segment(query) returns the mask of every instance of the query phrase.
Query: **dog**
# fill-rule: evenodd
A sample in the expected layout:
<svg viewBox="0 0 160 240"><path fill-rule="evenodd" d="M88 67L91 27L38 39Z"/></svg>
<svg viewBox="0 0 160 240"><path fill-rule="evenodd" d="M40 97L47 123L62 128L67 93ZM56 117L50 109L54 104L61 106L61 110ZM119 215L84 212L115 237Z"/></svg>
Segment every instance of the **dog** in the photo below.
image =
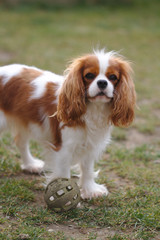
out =
<svg viewBox="0 0 160 240"><path fill-rule="evenodd" d="M37 68L19 64L13 64L0 67L0 132L10 129L14 136L15 142L20 152L23 162L21 166L22 170L28 171L32 173L40 173L44 168L52 172L49 179L60 178L70 178L70 170L72 165L78 164L80 169L80 176L79 183L81 190L81 195L83 199L92 198L109 194L106 187L95 182L94 164L100 157L102 153L110 142L112 126L129 126L132 122L134 118L134 111L136 99L135 87L131 77L132 73L132 69L129 62L114 52L105 52L105 50L100 50L73 60L65 71L63 77L48 71L44 71ZM29 148L29 139L34 139L44 146L45 152L45 167L43 161L35 158L31 154Z"/></svg>

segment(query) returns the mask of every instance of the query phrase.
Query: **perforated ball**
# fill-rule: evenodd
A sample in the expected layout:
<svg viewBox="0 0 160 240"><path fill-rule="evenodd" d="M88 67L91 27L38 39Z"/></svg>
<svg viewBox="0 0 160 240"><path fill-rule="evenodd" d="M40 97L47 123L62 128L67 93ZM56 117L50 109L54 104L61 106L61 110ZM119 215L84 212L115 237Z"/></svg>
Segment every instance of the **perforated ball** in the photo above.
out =
<svg viewBox="0 0 160 240"><path fill-rule="evenodd" d="M80 192L79 188L77 184L73 179L60 178L52 180L48 185L47 185L44 196L45 202L46 202L48 207L56 212L60 212L67 211L70 209L75 208L80 201Z"/></svg>

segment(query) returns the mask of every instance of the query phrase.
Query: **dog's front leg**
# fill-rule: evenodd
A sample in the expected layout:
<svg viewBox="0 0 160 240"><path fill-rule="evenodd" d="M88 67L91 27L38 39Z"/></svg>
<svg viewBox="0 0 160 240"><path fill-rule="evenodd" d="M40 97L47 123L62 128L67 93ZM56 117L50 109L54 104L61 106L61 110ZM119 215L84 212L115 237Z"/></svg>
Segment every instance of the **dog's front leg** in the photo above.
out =
<svg viewBox="0 0 160 240"><path fill-rule="evenodd" d="M49 174L47 174L47 182L49 182L54 179L59 178L70 178L70 168L72 157L72 156L68 151L67 149L62 148L60 151L56 152L55 152L52 150L49 151L47 155L46 153L46 169Z"/></svg>
<svg viewBox="0 0 160 240"><path fill-rule="evenodd" d="M107 188L103 185L97 184L94 179L97 177L98 173L99 172L95 173L94 170L94 162L93 155L92 157L89 153L83 160L80 165L81 171L80 183L81 189L81 197L84 199L90 199L96 197L102 196L103 195L107 195L108 193L108 192Z"/></svg>

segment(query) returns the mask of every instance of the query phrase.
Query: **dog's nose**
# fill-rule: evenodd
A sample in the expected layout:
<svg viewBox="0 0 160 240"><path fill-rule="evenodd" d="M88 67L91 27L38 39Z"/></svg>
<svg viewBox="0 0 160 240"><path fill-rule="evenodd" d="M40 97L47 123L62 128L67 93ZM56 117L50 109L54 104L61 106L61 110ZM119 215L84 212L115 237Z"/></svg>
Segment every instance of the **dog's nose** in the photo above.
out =
<svg viewBox="0 0 160 240"><path fill-rule="evenodd" d="M99 80L98 82L97 80L97 84L99 88L99 89L104 90L107 86L108 84L106 80Z"/></svg>

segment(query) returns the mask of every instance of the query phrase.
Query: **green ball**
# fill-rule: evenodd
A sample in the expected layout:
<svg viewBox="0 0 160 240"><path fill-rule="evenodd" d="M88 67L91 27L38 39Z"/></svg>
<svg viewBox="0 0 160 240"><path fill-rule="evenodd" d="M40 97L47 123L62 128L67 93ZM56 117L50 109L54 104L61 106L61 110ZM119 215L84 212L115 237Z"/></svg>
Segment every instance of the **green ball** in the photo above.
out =
<svg viewBox="0 0 160 240"><path fill-rule="evenodd" d="M80 191L78 186L76 182L72 179L63 178L59 178L53 180L47 185L44 196L45 201L48 207L56 212L60 212L67 211L73 208L76 208L77 205L80 201Z"/></svg>

